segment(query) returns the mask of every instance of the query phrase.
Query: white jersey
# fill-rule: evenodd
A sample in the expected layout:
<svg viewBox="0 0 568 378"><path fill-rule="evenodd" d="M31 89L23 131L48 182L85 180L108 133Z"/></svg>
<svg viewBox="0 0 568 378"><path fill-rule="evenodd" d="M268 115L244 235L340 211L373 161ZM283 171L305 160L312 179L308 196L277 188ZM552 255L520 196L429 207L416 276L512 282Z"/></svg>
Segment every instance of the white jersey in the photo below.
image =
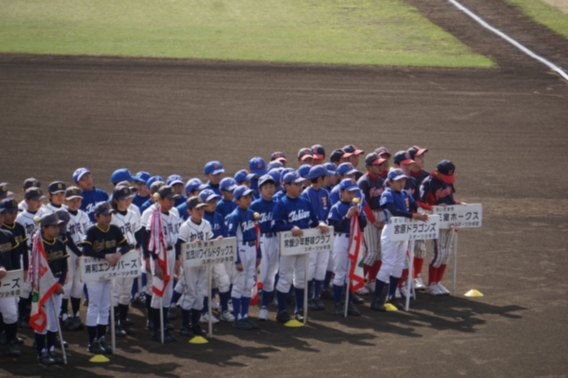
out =
<svg viewBox="0 0 568 378"><path fill-rule="evenodd" d="M85 238L87 230L91 227L92 223L89 217L84 211L80 210L79 209L75 215L67 209L70 216L70 220L67 226L67 230L69 233L73 241L78 246Z"/></svg>
<svg viewBox="0 0 568 378"><path fill-rule="evenodd" d="M168 247L172 247L176 244L178 237L180 226L180 220L177 211L173 212L174 208L166 214L160 211L162 223L162 230L165 243ZM149 208L142 214L142 219L146 218L144 222L141 221L141 225L146 228L149 233L150 229L150 217L153 211L158 205L154 205Z"/></svg>
<svg viewBox="0 0 568 378"><path fill-rule="evenodd" d="M40 218L44 216L45 215L50 214L62 209L65 210L67 209L62 205L59 207L57 207L50 203L44 205L38 210L37 214Z"/></svg>
<svg viewBox="0 0 568 378"><path fill-rule="evenodd" d="M25 200L22 200L18 205L18 211L21 212L26 211L28 208L28 206Z"/></svg>
<svg viewBox="0 0 568 378"><path fill-rule="evenodd" d="M202 219L200 224L193 223L191 217L181 225L178 238L185 243L192 242L199 240L204 241L213 239L213 234L212 229L210 224L206 219Z"/></svg>
<svg viewBox="0 0 568 378"><path fill-rule="evenodd" d="M132 204L131 203L128 210L133 212L133 213L137 215L137 216L140 221L141 215L140 210L136 205Z"/></svg>
<svg viewBox="0 0 568 378"><path fill-rule="evenodd" d="M129 208L124 215L117 211L112 216L111 224L116 225L121 231L127 240L127 243L132 246L132 245L136 245L135 233L141 229L139 212L134 212Z"/></svg>
<svg viewBox="0 0 568 378"><path fill-rule="evenodd" d="M16 221L18 223L24 227L28 236L27 244L29 248L31 248L32 240L32 236L37 226L33 218L37 216L37 213L32 213L26 210L18 214Z"/></svg>
<svg viewBox="0 0 568 378"><path fill-rule="evenodd" d="M152 211L157 207L157 203L154 203L144 211L140 217L140 223L142 228L147 228ZM180 220L180 225L182 220L177 209L178 208L173 207L170 211L171 214L175 214Z"/></svg>

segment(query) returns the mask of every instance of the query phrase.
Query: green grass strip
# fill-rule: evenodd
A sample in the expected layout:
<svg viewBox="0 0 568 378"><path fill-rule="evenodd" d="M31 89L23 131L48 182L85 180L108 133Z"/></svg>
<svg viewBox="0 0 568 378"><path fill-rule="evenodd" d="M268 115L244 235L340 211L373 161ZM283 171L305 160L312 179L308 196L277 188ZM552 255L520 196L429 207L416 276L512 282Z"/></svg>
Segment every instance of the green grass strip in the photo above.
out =
<svg viewBox="0 0 568 378"><path fill-rule="evenodd" d="M568 14L563 12L554 6L548 4L541 0L507 0L505 1L521 8L523 12L539 23L547 27L568 39Z"/></svg>

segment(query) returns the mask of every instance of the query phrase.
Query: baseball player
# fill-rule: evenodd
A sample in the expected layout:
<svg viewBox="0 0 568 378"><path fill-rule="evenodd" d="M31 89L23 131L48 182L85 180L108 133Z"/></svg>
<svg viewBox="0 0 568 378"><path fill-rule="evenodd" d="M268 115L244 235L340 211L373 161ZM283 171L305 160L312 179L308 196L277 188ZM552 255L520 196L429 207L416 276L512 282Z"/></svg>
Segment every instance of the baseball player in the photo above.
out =
<svg viewBox="0 0 568 378"><path fill-rule="evenodd" d="M29 178L25 180L23 184L22 191L25 196L25 192L28 188L33 187L41 188L41 184L40 181L34 178ZM27 205L24 198L18 205L18 208L20 212L24 211L27 209Z"/></svg>
<svg viewBox="0 0 568 378"><path fill-rule="evenodd" d="M424 180L420 189L422 201L431 206L444 206L458 204L465 205L465 203L456 201L453 196L455 192L454 184L455 178L454 174L455 170L455 166L450 160L442 160L437 164L436 168L429 177ZM426 288L427 293L433 295L448 295L451 293L441 283L450 257L452 252L452 244L455 230L451 229L440 230L439 239L433 240L433 256L429 266L429 282Z"/></svg>
<svg viewBox="0 0 568 378"><path fill-rule="evenodd" d="M337 168L341 164L349 162L349 156L352 154L347 153L341 149L335 149L330 156L330 162L334 164Z"/></svg>
<svg viewBox="0 0 568 378"><path fill-rule="evenodd" d="M273 197L274 201L278 201L283 197L286 195L285 188L283 184L283 179L285 175L291 172L295 172L293 168L286 168L280 172L280 180L282 184L281 186L281 190L277 191L276 192Z"/></svg>
<svg viewBox="0 0 568 378"><path fill-rule="evenodd" d="M298 153L297 158L300 165L305 164L312 165L312 163L313 157L311 148L301 148Z"/></svg>
<svg viewBox="0 0 568 378"><path fill-rule="evenodd" d="M60 181L56 181L49 184L48 193L49 203L42 206L38 211L37 216L40 217L49 213L52 213L62 208L63 203L65 198L66 184Z"/></svg>
<svg viewBox="0 0 568 378"><path fill-rule="evenodd" d="M385 225L382 230L381 239L382 263L376 279L374 298L371 304L371 309L379 311L386 311L382 295L383 289L388 279L389 283L388 294L386 298L389 302L401 310L404 307L400 303L393 301L394 294L401 276L407 249L408 249L408 241L402 241L394 242L389 240L389 227L391 227L389 220L392 216L399 217L403 217L427 221L428 217L427 214L417 212L413 213L411 211L417 211L418 207L409 193L404 190L406 182L407 176L401 168L392 168L387 175L389 187L381 194L380 204L385 216Z"/></svg>
<svg viewBox="0 0 568 378"><path fill-rule="evenodd" d="M147 201L143 203L143 204L140 208L141 215L142 214L149 208L155 204L155 199L154 201L153 194L154 194L151 189L153 184L156 182L161 182L164 186L165 184L165 180L160 176L152 176L147 181L147 185L150 191L150 195Z"/></svg>
<svg viewBox="0 0 568 378"><path fill-rule="evenodd" d="M166 185L172 186L175 190L176 192L179 196L179 198L175 200L174 206L177 207L183 204L186 202L188 197L184 194L184 184L183 180L181 176L176 174L172 174L174 175L171 175L167 178Z"/></svg>
<svg viewBox="0 0 568 378"><path fill-rule="evenodd" d="M249 208L252 202L252 196L253 190L243 185L236 187L234 193L234 197L237 207L227 218L228 236L237 238L237 246L238 252L233 277L233 286L231 294L235 318L233 325L234 328L247 330L258 328L258 325L249 319L248 315L250 303L251 290L256 281L256 273L261 260L261 252L255 227L254 213Z"/></svg>
<svg viewBox="0 0 568 378"><path fill-rule="evenodd" d="M279 244L278 235L272 231L273 210L276 203L273 199L275 188L275 182L272 176L269 174L260 177L259 184L260 198L251 204L250 209L254 212L258 213L260 217L258 221L260 232L260 244L263 254L260 265L260 273L259 278L262 285L262 294L261 305L259 313L259 320L264 321L268 320L268 305L274 293L275 278L278 271L279 255Z"/></svg>
<svg viewBox="0 0 568 378"><path fill-rule="evenodd" d="M309 171L308 175L311 185L303 191L301 197L311 203L313 209L317 216L319 223L327 223L328 216L331 209L330 203L329 192L323 186L327 178L331 174L326 168L321 165L314 165ZM324 281L329 258L329 251L324 252L314 252L309 255L308 284L308 310L312 311L325 310L325 306L320 297L322 285Z"/></svg>
<svg viewBox="0 0 568 378"><path fill-rule="evenodd" d="M219 161L210 161L205 165L204 170L204 174L209 181L205 184L207 188L212 189L216 194L221 195L219 188L220 181L224 178L224 174L225 170L222 165Z"/></svg>
<svg viewBox="0 0 568 378"><path fill-rule="evenodd" d="M363 154L364 154L364 150L357 149L356 145L351 144L343 147L342 149L345 153L349 155L348 157L348 161L352 164L355 169L358 167L359 163L359 156ZM358 171L355 174L355 180L357 181L363 174L362 172Z"/></svg>
<svg viewBox="0 0 568 378"><path fill-rule="evenodd" d="M286 193L277 203L274 209L273 218L273 232L290 231L296 237L304 235L302 230L311 227L317 227L324 234L330 231L326 223L318 221L318 217L311 204L306 200L300 197L302 190L301 184L303 180L296 172L290 172L285 175L283 180ZM295 312L295 318L299 321L303 321L303 303L305 282L304 281L304 271L306 255L297 255L293 256L280 256L279 277L277 288L278 310L277 321L285 323L292 319L286 309L287 298L290 287L293 283L295 290L296 305Z"/></svg>
<svg viewBox="0 0 568 378"><path fill-rule="evenodd" d="M116 266L121 256L130 250L130 246L127 240L119 228L111 223L114 211L109 202L100 202L94 207L95 224L89 228L82 243L84 256L92 257L105 260L112 266ZM95 354L112 354L112 348L104 341L110 313L112 280L103 281L91 282L86 284L89 292L89 302L86 320L89 342L88 351Z"/></svg>
<svg viewBox="0 0 568 378"><path fill-rule="evenodd" d="M375 289L375 280L381 265L381 251L380 247L381 243L381 232L384 225L384 216L380 204L380 197L384 190L384 181L381 177L386 161L374 152L366 156L365 163L367 171L357 182L358 186L364 194L366 200L366 204L363 209L368 220L368 225L364 230L364 248L365 252L364 265L364 272L367 277L367 287L360 288L359 294L367 294Z"/></svg>
<svg viewBox="0 0 568 378"><path fill-rule="evenodd" d="M287 161L286 157L284 153L280 151L275 151L271 156L270 160L273 161L278 161L282 163L285 168L287 165Z"/></svg>
<svg viewBox="0 0 568 378"><path fill-rule="evenodd" d="M20 261L21 257L21 247L16 238L22 235L15 235L12 231L18 232L23 231L25 237L25 231L21 225L16 228L16 223L12 229L3 226L0 230L0 279L4 277L7 271L16 270L21 269ZM15 297L0 298L0 312L3 318L4 326L7 342L7 352L9 356L18 357L22 354L16 343L16 339L18 323L18 309L16 296ZM16 217L8 214L13 212L17 213L17 202L11 198L6 198L0 202L0 224L5 225L7 221L6 218ZM24 247L27 240L21 240ZM27 264L23 269L27 269Z"/></svg>
<svg viewBox="0 0 568 378"><path fill-rule="evenodd" d="M258 182L259 178L267 173L266 163L262 157L253 157L249 162L249 171L255 176L251 180L250 188L255 191L253 194L253 200L258 199Z"/></svg>
<svg viewBox="0 0 568 378"><path fill-rule="evenodd" d="M390 159L392 155L391 154L387 148L383 146L381 146L374 151L378 156L386 160L385 164L385 168L381 174L381 177L385 180L387 179L387 175L390 167Z"/></svg>
<svg viewBox="0 0 568 378"><path fill-rule="evenodd" d="M140 171L134 177L137 190L136 194L134 196L132 203L140 209L143 204L149 199L149 186L147 186L147 182L151 176L148 172Z"/></svg>
<svg viewBox="0 0 568 378"><path fill-rule="evenodd" d="M343 179L339 185L341 193L341 200L334 205L331 209L328 220L330 225L334 226L334 231L335 235L333 252L334 270L333 286L334 302L333 315L344 316L345 305L349 315L360 316L360 311L353 305L353 294L349 291L349 299L347 304L345 304L342 297L345 284L349 282L348 261L351 218L356 215L359 219L359 226L363 232L367 224L366 215L361 212L359 207L352 202L355 197L358 187L353 183L352 179Z"/></svg>
<svg viewBox="0 0 568 378"><path fill-rule="evenodd" d="M319 144L316 144L311 147L313 159L312 157L312 165L322 165L324 160L326 156L325 150L323 146Z"/></svg>
<svg viewBox="0 0 568 378"><path fill-rule="evenodd" d="M309 187L311 182L310 181L309 174L310 170L313 166L309 164L304 164L299 167L297 171L298 173L304 180L302 183L302 189Z"/></svg>
<svg viewBox="0 0 568 378"><path fill-rule="evenodd" d="M187 198L200 195L198 194L207 187L200 179L196 178L191 178L187 183L185 187L186 199L184 202L176 207L177 210L181 219L185 221L189 217L189 213L187 211L187 207L186 202L187 202ZM220 187L221 189L221 184Z"/></svg>
<svg viewBox="0 0 568 378"><path fill-rule="evenodd" d="M13 196L14 193L8 190L8 186L7 188L8 183L0 183L0 200L3 199Z"/></svg>
<svg viewBox="0 0 568 378"><path fill-rule="evenodd" d="M94 207L96 203L108 200L108 194L104 191L94 186L93 176L89 169L85 168L78 168L73 174L73 179L75 183L82 191L83 198L80 209L85 212L93 223L95 222L94 213Z"/></svg>

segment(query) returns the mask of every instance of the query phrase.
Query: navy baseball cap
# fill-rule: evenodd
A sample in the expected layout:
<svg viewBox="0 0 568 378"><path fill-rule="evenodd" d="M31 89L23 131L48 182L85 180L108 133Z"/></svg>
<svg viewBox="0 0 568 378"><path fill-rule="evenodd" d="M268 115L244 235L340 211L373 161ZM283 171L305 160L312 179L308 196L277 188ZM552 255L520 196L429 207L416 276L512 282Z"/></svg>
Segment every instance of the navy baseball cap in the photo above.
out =
<svg viewBox="0 0 568 378"><path fill-rule="evenodd" d="M353 179L345 178L347 179L344 179L340 182L339 187L340 190L354 191L358 189L359 189L357 185L356 186Z"/></svg>
<svg viewBox="0 0 568 378"><path fill-rule="evenodd" d="M378 148L373 152L381 156L385 154L388 155L389 159L392 156L390 152L386 147L382 146Z"/></svg>
<svg viewBox="0 0 568 378"><path fill-rule="evenodd" d="M0 213L10 213L17 212L18 210L18 204L16 200L12 198L6 198L1 201L0 202Z"/></svg>
<svg viewBox="0 0 568 378"><path fill-rule="evenodd" d="M220 181L219 188L221 190L230 191L234 191L237 187L238 186L236 181L234 178L230 177L227 177Z"/></svg>
<svg viewBox="0 0 568 378"><path fill-rule="evenodd" d="M122 168L114 171L111 176L111 181L113 185L115 185L122 181L126 181L133 182L137 179L135 179L127 168Z"/></svg>
<svg viewBox="0 0 568 378"><path fill-rule="evenodd" d="M234 198L235 200L247 195L254 193L255 191L251 189L244 185L241 185L237 187L234 192Z"/></svg>
<svg viewBox="0 0 568 378"><path fill-rule="evenodd" d="M162 181L156 181L152 183L149 188L150 189L150 193L153 194L157 193L161 187L165 185L166 184Z"/></svg>
<svg viewBox="0 0 568 378"><path fill-rule="evenodd" d="M335 149L330 156L330 162L334 163L339 161L342 158L346 158L350 156L352 154L347 154L341 149Z"/></svg>
<svg viewBox="0 0 568 378"><path fill-rule="evenodd" d="M25 180L23 184L23 189L24 191L31 187L35 187L40 188L41 186L41 184L39 180L34 178L29 178Z"/></svg>
<svg viewBox="0 0 568 378"><path fill-rule="evenodd" d="M308 178L311 179L316 179L323 176L331 176L335 174L333 172L329 172L323 165L316 165L312 167L311 167L308 174Z"/></svg>
<svg viewBox="0 0 568 378"><path fill-rule="evenodd" d="M110 203L106 201L101 201L96 204L94 208L94 214L96 215L98 214L107 215L111 214L115 212Z"/></svg>
<svg viewBox="0 0 568 378"><path fill-rule="evenodd" d="M338 175L345 176L345 175L354 174L358 172L358 170L354 168L354 167L351 163L345 162L347 163L343 163L338 166L336 171Z"/></svg>
<svg viewBox="0 0 568 378"><path fill-rule="evenodd" d="M0 183L0 199L6 198L9 196L13 195L13 192L10 192L7 187L8 183Z"/></svg>
<svg viewBox="0 0 568 378"><path fill-rule="evenodd" d="M396 153L395 154L393 160L394 164L400 165L401 164L409 164L414 163L409 153L406 151L401 150Z"/></svg>
<svg viewBox="0 0 568 378"><path fill-rule="evenodd" d="M364 150L362 150L358 149L355 145L351 144L352 145L347 145L342 148L343 151L348 154L355 155L360 155L364 153Z"/></svg>
<svg viewBox="0 0 568 378"><path fill-rule="evenodd" d="M151 176L146 182L147 187L150 188L153 183L156 182L161 182L165 183L165 180L160 176Z"/></svg>
<svg viewBox="0 0 568 378"><path fill-rule="evenodd" d="M75 183L79 182L82 177L86 174L87 174L91 173L89 169L82 167L84 168L78 168L73 174L73 178Z"/></svg>
<svg viewBox="0 0 568 378"><path fill-rule="evenodd" d="M415 145L407 150L412 160L415 156L419 156L424 154L424 153L428 152L428 148L422 148L418 146Z"/></svg>
<svg viewBox="0 0 568 378"><path fill-rule="evenodd" d="M279 151L275 151L271 156L271 161L283 161L287 162L287 161L286 157L284 153Z"/></svg>
<svg viewBox="0 0 568 378"><path fill-rule="evenodd" d="M293 171L286 174L283 179L283 183L285 184L302 183L305 179L300 176L297 172L296 172Z"/></svg>
<svg viewBox="0 0 568 378"><path fill-rule="evenodd" d="M438 172L439 172L443 182L450 184L452 184L455 182L455 178L454 174L455 170L455 166L451 161L447 160L442 160L437 164L436 168Z"/></svg>
<svg viewBox="0 0 568 378"><path fill-rule="evenodd" d="M201 191L199 195L199 196L202 200L206 202L214 199L218 199L221 197L220 196L210 189L206 189L202 191Z"/></svg>
<svg viewBox="0 0 568 378"><path fill-rule="evenodd" d="M204 167L204 174L207 175L209 174L214 175L221 173L224 173L225 171L222 165L219 161L209 161Z"/></svg>
<svg viewBox="0 0 568 378"><path fill-rule="evenodd" d="M298 160L299 161L303 161L309 158L313 158L312 151L310 148L304 148L300 149L297 156Z"/></svg>
<svg viewBox="0 0 568 378"><path fill-rule="evenodd" d="M193 209L200 208L208 206L207 205L201 197L197 196L193 196L187 199L186 203L187 209Z"/></svg>
<svg viewBox="0 0 568 378"><path fill-rule="evenodd" d="M263 186L262 185L268 182L271 182L276 185L276 181L271 174L268 174L264 175L259 178L258 185L259 188ZM277 171L278 175L280 174Z"/></svg>
<svg viewBox="0 0 568 378"><path fill-rule="evenodd" d="M185 190L186 193L195 192L193 191L200 190L198 191L204 190L207 186L198 178L192 178L186 183Z"/></svg>
<svg viewBox="0 0 568 378"><path fill-rule="evenodd" d="M134 196L132 192L129 187L125 186L117 186L114 190L112 195L114 199L119 200L123 200L128 198L132 198Z"/></svg>
<svg viewBox="0 0 568 378"><path fill-rule="evenodd" d="M253 157L249 162L249 170L256 176L261 176L266 174L267 170L265 162L263 158L261 157Z"/></svg>
<svg viewBox="0 0 568 378"><path fill-rule="evenodd" d="M337 174L336 169L337 169L335 165L332 163L328 163L330 162L326 163L325 162L324 166L332 175L336 175Z"/></svg>
<svg viewBox="0 0 568 378"><path fill-rule="evenodd" d="M67 188L65 194L65 198L68 200L76 198L80 198L83 199L82 192L83 191L79 188L75 186L70 186L72 187Z"/></svg>
<svg viewBox="0 0 568 378"><path fill-rule="evenodd" d="M267 171L269 172L273 169L278 168L284 168L284 164L280 161L279 160L275 160L270 162L267 167Z"/></svg>
<svg viewBox="0 0 568 378"><path fill-rule="evenodd" d="M318 159L324 159L326 155L325 150L323 146L319 144L316 144L311 147L313 158Z"/></svg>
<svg viewBox="0 0 568 378"><path fill-rule="evenodd" d="M397 181L404 178L405 179L409 178L401 168L391 168L388 173L388 179L392 181Z"/></svg>
<svg viewBox="0 0 568 378"><path fill-rule="evenodd" d="M250 173L244 169L237 172L234 177L236 183L240 185L243 181L249 181L253 179L256 175L254 173Z"/></svg>
<svg viewBox="0 0 568 378"><path fill-rule="evenodd" d="M184 184L184 182L181 176L176 174L172 175L170 175L167 179L166 184L172 186L176 184Z"/></svg>
<svg viewBox="0 0 568 378"><path fill-rule="evenodd" d="M173 187L168 185L164 185L159 188L157 192L160 196L162 198L177 199L181 196L179 195L178 195Z"/></svg>
<svg viewBox="0 0 568 378"><path fill-rule="evenodd" d="M268 172L268 175L270 175L274 181L275 185L278 186L280 185L281 177L281 171L278 169L273 169ZM259 182L259 187L260 185L260 180Z"/></svg>
<svg viewBox="0 0 568 378"><path fill-rule="evenodd" d="M40 219L40 226L42 227L56 225L60 225L65 222L64 221L60 219L57 213L52 213L44 215ZM108 205L108 202L104 202L107 203Z"/></svg>
<svg viewBox="0 0 568 378"><path fill-rule="evenodd" d="M370 153L372 154L368 154L365 159L365 164L366 166L375 165L379 165L385 162L387 160L383 158L381 158L378 154L374 153Z"/></svg>
<svg viewBox="0 0 568 378"><path fill-rule="evenodd" d="M71 219L71 217L67 210L63 209L60 209L56 211L55 212L59 218L63 223L68 223Z"/></svg>
<svg viewBox="0 0 568 378"><path fill-rule="evenodd" d="M137 192L138 192L138 190L136 186L131 182L127 181L122 181L118 183L117 182L116 187L126 187L130 189L130 190L133 194Z"/></svg>
<svg viewBox="0 0 568 378"><path fill-rule="evenodd" d="M149 180L151 176L150 173L149 173L145 171L141 171L137 173L135 174L137 175L133 176L135 182L141 182L146 184L148 180Z"/></svg>
<svg viewBox="0 0 568 378"><path fill-rule="evenodd" d="M50 194L54 194L64 192L66 191L66 185L64 182L60 181L56 181L51 183L50 183L48 187L48 193Z"/></svg>
<svg viewBox="0 0 568 378"><path fill-rule="evenodd" d="M308 179L309 177L309 173L312 166L308 164L303 164L305 165L300 166L297 171L299 175L303 178Z"/></svg>
<svg viewBox="0 0 568 378"><path fill-rule="evenodd" d="M24 198L30 200L40 200L45 198L44 194L43 196L43 192L40 188L32 187L27 189L26 190L24 194Z"/></svg>

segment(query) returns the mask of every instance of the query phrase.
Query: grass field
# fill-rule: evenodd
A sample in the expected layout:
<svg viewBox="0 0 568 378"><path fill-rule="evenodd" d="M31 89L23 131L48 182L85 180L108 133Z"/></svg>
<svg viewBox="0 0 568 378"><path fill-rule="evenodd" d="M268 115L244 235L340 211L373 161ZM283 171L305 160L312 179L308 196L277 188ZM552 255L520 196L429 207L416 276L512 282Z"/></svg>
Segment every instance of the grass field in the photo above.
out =
<svg viewBox="0 0 568 378"><path fill-rule="evenodd" d="M304 0L126 0L120 1L102 0L0 1L0 52L14 52L44 54L71 54L164 57L233 60L371 65L441 66L454 67L489 67L494 65L489 59L474 53L451 35L431 23L413 8L399 0L332 0L326 1Z"/></svg>
<svg viewBox="0 0 568 378"><path fill-rule="evenodd" d="M539 23L546 26L559 34L568 38L568 14L564 13L555 7L548 4L541 0L505 0L509 3L519 6L523 11L526 14Z"/></svg>

